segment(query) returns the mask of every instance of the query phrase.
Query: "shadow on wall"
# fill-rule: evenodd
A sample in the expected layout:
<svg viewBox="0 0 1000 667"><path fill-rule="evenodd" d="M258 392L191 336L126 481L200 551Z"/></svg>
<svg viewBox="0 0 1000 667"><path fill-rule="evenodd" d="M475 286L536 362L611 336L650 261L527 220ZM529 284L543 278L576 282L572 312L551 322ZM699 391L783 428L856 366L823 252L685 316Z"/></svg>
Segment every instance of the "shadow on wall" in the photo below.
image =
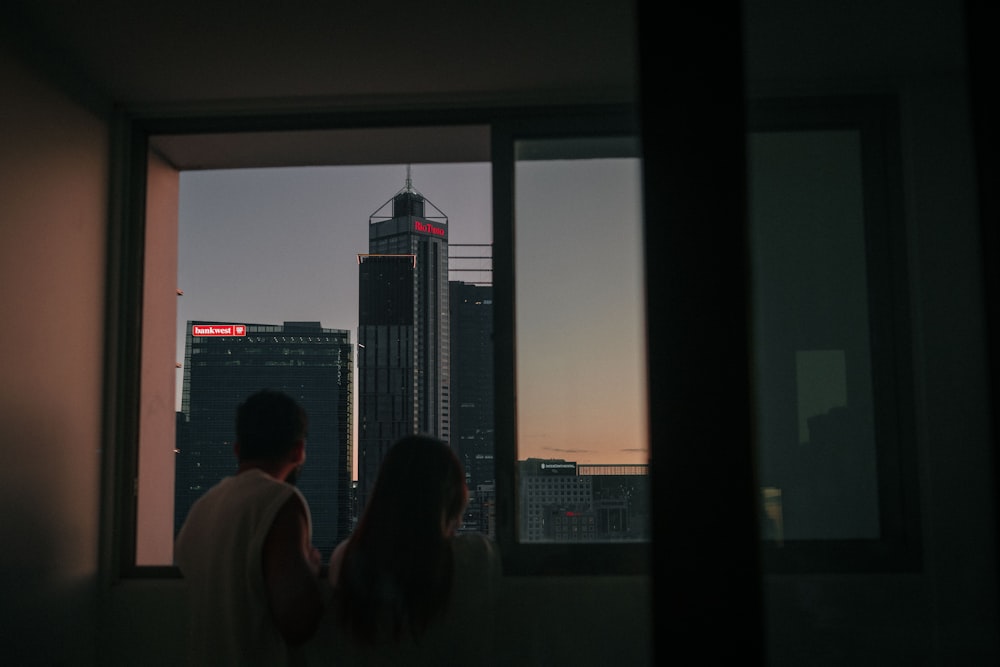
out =
<svg viewBox="0 0 1000 667"><path fill-rule="evenodd" d="M73 500L68 494L53 494L52 489L64 481L71 485L74 476L83 477L88 471L72 470L67 457L53 454L74 441L72 434L49 415L28 416L28 412L9 405L0 408L6 459L0 491L0 535L4 536L0 559L0 662L11 667L23 665L72 666L95 664L97 616L96 535L82 535L90 526L82 525L60 505ZM96 525L97 500L95 496L93 524Z"/></svg>

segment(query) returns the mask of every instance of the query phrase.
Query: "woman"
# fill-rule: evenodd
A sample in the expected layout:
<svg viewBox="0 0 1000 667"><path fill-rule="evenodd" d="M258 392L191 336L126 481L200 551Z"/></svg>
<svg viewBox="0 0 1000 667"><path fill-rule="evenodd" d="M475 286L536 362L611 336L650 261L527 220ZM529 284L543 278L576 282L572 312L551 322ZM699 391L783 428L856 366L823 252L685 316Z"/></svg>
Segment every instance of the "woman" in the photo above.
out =
<svg viewBox="0 0 1000 667"><path fill-rule="evenodd" d="M448 664L450 659L463 663L491 663L493 595L499 572L499 562L491 542L481 535L456 535L469 497L462 466L449 446L428 436L407 436L396 443L383 460L374 489L354 534L336 549L330 561L329 578L334 587L334 617L344 644L336 650L343 660L345 650L355 656L353 663L398 664Z"/></svg>

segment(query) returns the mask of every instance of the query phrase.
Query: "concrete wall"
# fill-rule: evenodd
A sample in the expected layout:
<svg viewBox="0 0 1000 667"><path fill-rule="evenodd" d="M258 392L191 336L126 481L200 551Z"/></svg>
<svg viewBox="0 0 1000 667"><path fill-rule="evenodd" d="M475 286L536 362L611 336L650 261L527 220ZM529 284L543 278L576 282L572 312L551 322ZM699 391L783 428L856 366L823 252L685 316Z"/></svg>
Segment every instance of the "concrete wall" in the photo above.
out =
<svg viewBox="0 0 1000 667"><path fill-rule="evenodd" d="M0 468L0 587L0 642L4 664L94 664L97 606L98 545L101 442L105 264L107 205L108 131L105 123L22 67L17 61L0 51L0 75L5 100L0 107L0 312L4 316L0 342L2 377L0 384L0 449L5 463Z"/></svg>
<svg viewBox="0 0 1000 667"><path fill-rule="evenodd" d="M498 665L516 665L544 667L555 665L647 665L652 663L649 609L651 605L649 581L644 577L507 577L503 581L497 612ZM145 667L174 667L183 663L186 627L185 588L182 580L149 580L124 583L112 588L109 622L115 641L103 649L102 664L126 667L139 664Z"/></svg>

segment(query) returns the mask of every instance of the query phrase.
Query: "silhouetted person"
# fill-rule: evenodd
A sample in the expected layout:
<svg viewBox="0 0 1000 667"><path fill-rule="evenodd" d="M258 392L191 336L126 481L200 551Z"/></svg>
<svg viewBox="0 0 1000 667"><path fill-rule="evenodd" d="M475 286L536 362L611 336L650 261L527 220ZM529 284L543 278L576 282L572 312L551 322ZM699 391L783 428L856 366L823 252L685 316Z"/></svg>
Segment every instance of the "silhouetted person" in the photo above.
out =
<svg viewBox="0 0 1000 667"><path fill-rule="evenodd" d="M392 446L382 463L374 489L358 525L349 539L337 547L330 561L329 578L334 587L333 618L323 626L327 636L317 649L329 664L430 665L469 664L492 664L494 598L500 570L498 555L491 541L481 534L456 535L468 500L463 467L449 446L431 437L407 436Z"/></svg>
<svg viewBox="0 0 1000 667"><path fill-rule="evenodd" d="M191 606L190 620L190 664L221 666L285 665L296 663L292 651L313 634L323 611L322 583L319 576L321 557L311 543L311 519L307 502L293 484L305 459L306 413L290 396L266 389L247 398L237 409L235 453L239 463L238 471L206 492L192 507L175 543L175 561L188 583Z"/></svg>

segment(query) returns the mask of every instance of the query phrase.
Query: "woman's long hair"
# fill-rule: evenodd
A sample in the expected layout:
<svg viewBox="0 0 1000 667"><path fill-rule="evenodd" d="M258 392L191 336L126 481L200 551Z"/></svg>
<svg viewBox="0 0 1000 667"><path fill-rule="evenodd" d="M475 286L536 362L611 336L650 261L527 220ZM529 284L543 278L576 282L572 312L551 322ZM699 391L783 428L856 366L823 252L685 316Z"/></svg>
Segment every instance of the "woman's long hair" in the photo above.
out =
<svg viewBox="0 0 1000 667"><path fill-rule="evenodd" d="M435 616L444 611L451 596L453 556L445 525L461 516L467 501L467 491L462 466L449 446L433 438L417 435L404 437L391 448L382 463L375 486L363 514L346 548L337 584L341 620L357 639L367 642L386 640L397 641L406 636L418 639Z"/></svg>

